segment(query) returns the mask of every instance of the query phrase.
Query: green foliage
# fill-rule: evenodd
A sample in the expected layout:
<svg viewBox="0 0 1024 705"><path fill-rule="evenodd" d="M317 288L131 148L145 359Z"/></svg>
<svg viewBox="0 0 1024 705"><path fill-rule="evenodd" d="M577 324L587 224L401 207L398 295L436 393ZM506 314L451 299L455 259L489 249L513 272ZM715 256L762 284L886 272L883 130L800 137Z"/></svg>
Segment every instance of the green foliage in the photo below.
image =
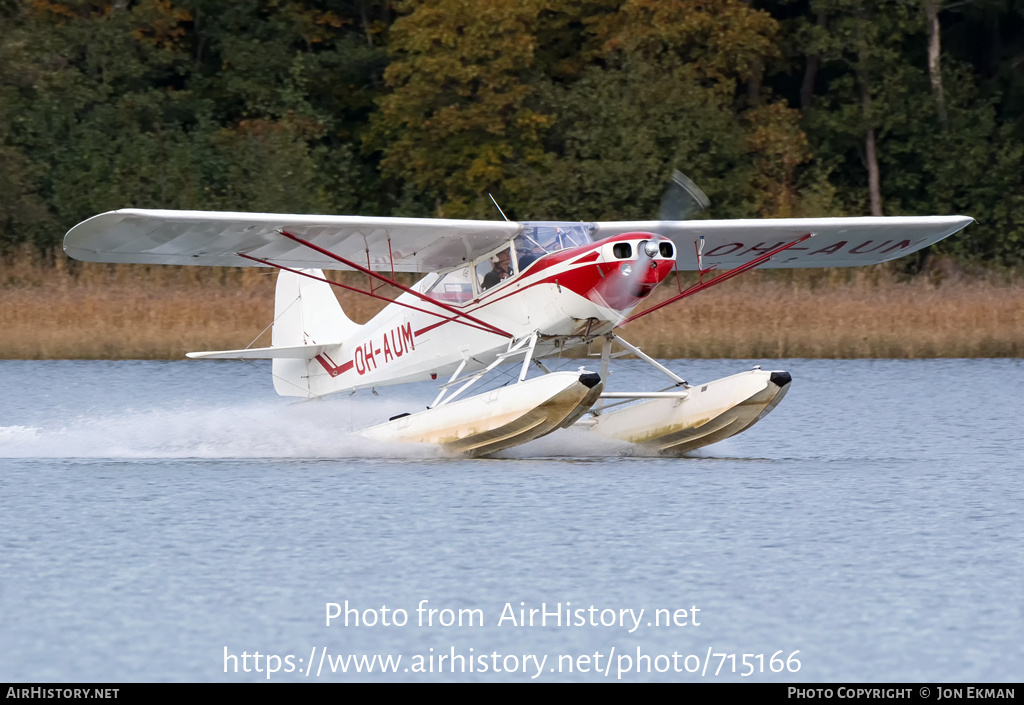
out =
<svg viewBox="0 0 1024 705"><path fill-rule="evenodd" d="M136 3L35 2L18 15L14 31L4 35L5 65L33 66L29 78L5 69L0 86L5 95L0 158L9 163L27 162L16 182L4 189L5 236L12 241L30 239L43 246L56 246L67 227L98 212L125 206L299 212L348 212L379 204L374 166L359 163L351 146L368 118L383 68L384 48L374 47L338 16L300 3L257 2L222 4L196 0L179 4L164 0L144 0ZM45 203L45 229L23 223Z"/></svg>
<svg viewBox="0 0 1024 705"><path fill-rule="evenodd" d="M525 210L531 217L616 218L654 218L668 175L679 166L701 184L712 200L715 217L754 217L760 215L792 215L797 208L797 171L810 155L795 112L766 95L754 105L736 105L737 86L756 77L757 68L775 54L776 22L766 14L734 0L695 2L688 0L628 0L614 13L591 23L603 50L575 82L548 80L540 97L544 112L558 117L547 138L548 157L533 172Z"/></svg>
<svg viewBox="0 0 1024 705"><path fill-rule="evenodd" d="M876 131L882 200L886 215L967 213L979 221L960 235L937 245L934 250L964 258L1012 263L1024 257L1018 212L1024 198L1023 142L1012 124L999 121L1000 95L985 88L976 72L954 52L942 54L943 111L938 108L926 55L929 38L923 2L899 2L895 0L812 0L806 20L790 24L792 39L799 42L802 53L822 58L813 105L804 112L804 123L818 161L827 167L840 210L851 215L867 214L867 174L863 136L868 129ZM810 16L825 20L811 23Z"/></svg>
<svg viewBox="0 0 1024 705"><path fill-rule="evenodd" d="M869 201L866 134L874 136L882 206L886 214L964 213L978 220L962 235L937 245L935 251L981 262L1012 264L1024 261L1024 11L1020 0L971 0L940 6L941 67L930 63L929 0L333 0L1 0L0 5L0 248L27 242L53 248L72 224L106 209L140 207L495 217L488 191L516 218L651 218L656 213L666 176L676 167L693 177L711 197L713 218L867 214Z"/></svg>
<svg viewBox="0 0 1024 705"><path fill-rule="evenodd" d="M20 94L33 79L34 68L30 60L26 38L17 32L3 31L0 35L0 251L22 242L45 243L47 231L54 226L45 201L39 194L40 186L46 175L46 165L33 159L15 139L18 125L25 120L18 110ZM19 18L5 7L0 13L0 21L14 24Z"/></svg>
<svg viewBox="0 0 1024 705"><path fill-rule="evenodd" d="M539 169L533 170L533 196L519 207L531 218L626 219L654 218L668 177L674 165L682 165L713 200L716 216L750 214L751 207L743 202L752 171L746 152L742 125L730 108L729 101L701 86L686 66L667 67L635 61L612 68L591 67L571 86L548 85L543 95L544 104L560 117L548 140L553 156Z"/></svg>
<svg viewBox="0 0 1024 705"><path fill-rule="evenodd" d="M394 23L390 35L393 58L384 76L392 91L381 99L377 135L384 148L382 167L386 175L406 180L438 202L438 214L453 217L480 216L490 211L484 193L493 192L501 198L512 166L528 164L541 160L540 136L553 120L529 105L534 89L530 84L538 19L543 3L537 0L509 3L502 0L438 0L434 2L407 2L403 7L407 13Z"/></svg>

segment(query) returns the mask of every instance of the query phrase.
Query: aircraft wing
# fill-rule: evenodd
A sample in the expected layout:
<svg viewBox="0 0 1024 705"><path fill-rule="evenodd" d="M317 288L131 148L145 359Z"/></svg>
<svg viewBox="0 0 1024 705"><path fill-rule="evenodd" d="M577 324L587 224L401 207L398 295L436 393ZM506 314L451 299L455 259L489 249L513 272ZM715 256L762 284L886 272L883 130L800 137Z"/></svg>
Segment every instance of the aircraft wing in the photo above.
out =
<svg viewBox="0 0 1024 705"><path fill-rule="evenodd" d="M492 250L516 236L523 226L514 222L437 219L158 210L122 209L97 215L73 227L65 236L64 251L71 257L85 261L127 263L228 266L259 266L236 255L241 253L293 268L351 269L341 263L281 236L277 231L282 229L362 266L381 271L430 272L455 267Z"/></svg>
<svg viewBox="0 0 1024 705"><path fill-rule="evenodd" d="M704 236L703 265L705 269L715 265L721 270L733 268L809 233L815 236L780 253L760 267L775 268L840 267L874 264L894 259L918 250L957 232L974 220L965 216L900 216L894 217L810 218L790 219L597 222L594 239L630 232L651 232L671 238L676 246L678 269L683 270L698 270L695 244Z"/></svg>

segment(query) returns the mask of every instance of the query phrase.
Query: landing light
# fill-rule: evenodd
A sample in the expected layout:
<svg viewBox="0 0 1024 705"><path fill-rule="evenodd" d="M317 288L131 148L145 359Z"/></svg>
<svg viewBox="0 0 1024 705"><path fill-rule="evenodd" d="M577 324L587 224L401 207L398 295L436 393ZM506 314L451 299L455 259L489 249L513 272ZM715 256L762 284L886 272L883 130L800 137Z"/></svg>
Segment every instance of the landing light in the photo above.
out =
<svg viewBox="0 0 1024 705"><path fill-rule="evenodd" d="M632 272L632 267L628 264L624 264L620 270L623 276L629 276Z"/></svg>

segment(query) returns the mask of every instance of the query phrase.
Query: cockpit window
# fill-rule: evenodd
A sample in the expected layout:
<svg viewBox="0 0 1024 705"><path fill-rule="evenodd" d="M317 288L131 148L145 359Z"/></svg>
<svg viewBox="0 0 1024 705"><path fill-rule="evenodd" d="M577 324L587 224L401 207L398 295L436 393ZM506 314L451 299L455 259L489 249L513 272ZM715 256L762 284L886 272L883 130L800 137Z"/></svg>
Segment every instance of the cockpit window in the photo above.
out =
<svg viewBox="0 0 1024 705"><path fill-rule="evenodd" d="M446 303L456 305L462 305L471 301L474 297L470 268L465 268L446 273L440 277L428 287L425 293L430 298Z"/></svg>

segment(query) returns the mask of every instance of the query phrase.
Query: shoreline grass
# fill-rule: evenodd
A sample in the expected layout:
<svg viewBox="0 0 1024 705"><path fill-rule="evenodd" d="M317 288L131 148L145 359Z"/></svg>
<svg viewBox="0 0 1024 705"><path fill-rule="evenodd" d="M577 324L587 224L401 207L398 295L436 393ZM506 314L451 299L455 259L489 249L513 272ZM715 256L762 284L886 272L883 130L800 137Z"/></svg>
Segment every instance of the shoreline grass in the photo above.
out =
<svg viewBox="0 0 1024 705"><path fill-rule="evenodd" d="M989 272L967 276L958 271L934 271L908 280L883 265L845 270L755 271L731 280L621 328L620 334L652 355L667 358L839 358L1024 357L1024 281L1014 275ZM218 268L74 263L60 253L41 256L27 250L0 258L0 359L181 359L187 351L240 348L257 339L257 345L269 345L269 324L273 317L275 272L262 268ZM384 306L381 302L337 289L345 314L363 323ZM329 273L337 281L365 287L367 279L362 274ZM652 295L653 304L677 292L673 278ZM683 288L693 278L683 274Z"/></svg>

